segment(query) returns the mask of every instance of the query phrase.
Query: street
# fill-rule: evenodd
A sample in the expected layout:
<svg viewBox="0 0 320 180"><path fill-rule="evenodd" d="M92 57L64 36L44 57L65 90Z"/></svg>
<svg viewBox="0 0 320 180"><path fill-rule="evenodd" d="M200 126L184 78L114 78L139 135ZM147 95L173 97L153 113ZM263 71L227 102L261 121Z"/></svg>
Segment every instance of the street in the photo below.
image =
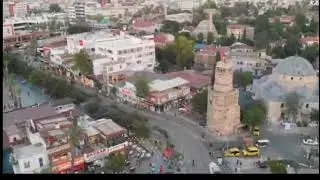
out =
<svg viewBox="0 0 320 180"><path fill-rule="evenodd" d="M172 115L165 113L160 114L148 111L138 111L133 107L129 105L120 103L117 102L101 95L98 95L101 101L101 104L109 107L115 110L120 109L129 113L136 112L140 115L147 117L149 120L149 127L157 126L167 131L171 142L175 145L176 150L184 155L185 162L187 168L186 173L209 173L208 165L212 160L217 161L216 158L221 155L222 141L216 138L205 129L206 128L201 127L196 123L188 118ZM297 162L309 165L311 161L304 158L299 144L298 143L298 133L281 133L277 130L270 130L266 129L261 131L265 139L269 139L271 143L269 145L265 150L262 150L263 154L272 158L280 158L297 161ZM88 88L76 84L76 87L89 94L96 95L98 91ZM221 168L224 173L231 173L234 171L224 164ZM229 146L230 148L232 143L235 146L240 145L238 140L234 140ZM209 157L209 151L213 153L216 156ZM195 166L190 166L193 159L195 162ZM212 148L208 146L210 141L212 144ZM315 134L314 130L307 133ZM204 138L201 137L205 134Z"/></svg>

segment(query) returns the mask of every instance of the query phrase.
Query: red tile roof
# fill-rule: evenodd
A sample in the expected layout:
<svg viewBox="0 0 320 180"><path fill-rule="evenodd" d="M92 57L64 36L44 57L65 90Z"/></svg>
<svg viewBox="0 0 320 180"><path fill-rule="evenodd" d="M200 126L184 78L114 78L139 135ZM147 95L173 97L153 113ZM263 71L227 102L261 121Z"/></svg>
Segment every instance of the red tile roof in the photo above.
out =
<svg viewBox="0 0 320 180"><path fill-rule="evenodd" d="M310 36L302 38L301 37L301 42L304 43L312 42L315 43L319 43L319 36Z"/></svg>
<svg viewBox="0 0 320 180"><path fill-rule="evenodd" d="M242 29L246 26L239 24L231 24L227 26L227 28L234 29Z"/></svg>
<svg viewBox="0 0 320 180"><path fill-rule="evenodd" d="M199 89L200 88L209 85L211 81L211 77L202 75L195 72L189 71L181 71L177 72L171 72L163 75L166 77L170 78L174 78L179 77L188 81L189 83L188 85L193 88Z"/></svg>

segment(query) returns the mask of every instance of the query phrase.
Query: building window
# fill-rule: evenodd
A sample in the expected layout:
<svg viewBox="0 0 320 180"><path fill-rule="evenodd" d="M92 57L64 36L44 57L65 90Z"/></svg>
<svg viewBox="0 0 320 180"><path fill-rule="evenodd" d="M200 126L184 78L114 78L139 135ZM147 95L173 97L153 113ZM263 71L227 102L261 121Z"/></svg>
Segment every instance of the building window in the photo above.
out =
<svg viewBox="0 0 320 180"><path fill-rule="evenodd" d="M28 161L29 162L24 162L24 167L25 169L30 168L30 162Z"/></svg>
<svg viewBox="0 0 320 180"><path fill-rule="evenodd" d="M283 108L284 107L284 103L281 103L281 106L279 107Z"/></svg>
<svg viewBox="0 0 320 180"><path fill-rule="evenodd" d="M293 80L293 77L291 77L291 80Z"/></svg>
<svg viewBox="0 0 320 180"><path fill-rule="evenodd" d="M43 167L43 159L41 158L39 158L39 166L42 167Z"/></svg>
<svg viewBox="0 0 320 180"><path fill-rule="evenodd" d="M306 104L306 108L309 108L309 104Z"/></svg>

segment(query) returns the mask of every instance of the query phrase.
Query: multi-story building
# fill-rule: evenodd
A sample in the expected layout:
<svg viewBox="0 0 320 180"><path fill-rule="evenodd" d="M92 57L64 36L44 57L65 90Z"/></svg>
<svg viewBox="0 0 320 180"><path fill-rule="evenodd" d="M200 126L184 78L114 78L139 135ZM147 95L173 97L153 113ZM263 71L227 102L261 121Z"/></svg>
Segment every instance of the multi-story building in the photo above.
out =
<svg viewBox="0 0 320 180"><path fill-rule="evenodd" d="M15 174L25 174L40 173L41 171L50 167L50 163L46 149L44 145L40 143L36 143L38 144L33 144L21 147L14 147L13 150L12 154L10 158L10 162L12 165L13 170Z"/></svg>
<svg viewBox="0 0 320 180"><path fill-rule="evenodd" d="M132 70L136 71L145 70L153 71L156 62L155 59L155 44L151 37L145 37L139 38L121 33L118 35L110 33L111 32L102 31L100 32L90 33L86 33L78 34L67 37L67 43L68 53L73 54L78 52L82 49L85 48L90 56L91 55L93 61L93 65L94 75L102 75L106 70L110 74L125 70Z"/></svg>
<svg viewBox="0 0 320 180"><path fill-rule="evenodd" d="M227 26L227 36L231 36L232 34L234 35L236 39L241 39L245 34L245 38L252 40L254 40L254 27L249 26L245 25L235 24L231 24Z"/></svg>
<svg viewBox="0 0 320 180"><path fill-rule="evenodd" d="M85 136L84 141L84 145L80 148L84 153L84 159L86 163L90 163L104 158L109 155L116 152L123 151L128 147L128 143L126 140L127 130L117 124L110 119L102 119L94 120L86 115L78 118L78 124L84 131Z"/></svg>
<svg viewBox="0 0 320 180"><path fill-rule="evenodd" d="M231 57L231 61L233 66L233 70L243 72L251 72L255 76L261 76L265 70L265 60L267 57L266 52L262 51L257 52L252 50L254 49L253 48L245 44L237 42L230 46L231 51L230 55Z"/></svg>
<svg viewBox="0 0 320 180"><path fill-rule="evenodd" d="M68 16L71 22L72 21L85 21L87 15L93 15L97 14L94 12L99 8L101 8L101 6L98 2L94 2L76 1L78 2L73 2L68 8Z"/></svg>
<svg viewBox="0 0 320 180"><path fill-rule="evenodd" d="M140 72L129 78L126 82L122 83L117 86L118 90L118 95L117 93L118 98L122 101L127 101L131 103L151 110L157 112L163 112L168 110L172 107L179 107L187 102L191 98L190 89L188 85L189 82L179 77L173 78L166 77L152 73L148 72ZM148 96L144 99L136 96L136 90L135 83L137 79L141 74L144 77L148 77L148 79L153 79L149 84L150 88L150 92Z"/></svg>
<svg viewBox="0 0 320 180"><path fill-rule="evenodd" d="M3 2L3 18L14 17L15 13L15 3L13 2Z"/></svg>
<svg viewBox="0 0 320 180"><path fill-rule="evenodd" d="M213 67L213 65L216 61L216 56L217 52L219 52L221 57L223 57L228 56L230 52L230 48L228 47L209 47L211 46L200 49L198 52L196 52L194 60L195 62L195 66L198 67L206 69L212 69Z"/></svg>

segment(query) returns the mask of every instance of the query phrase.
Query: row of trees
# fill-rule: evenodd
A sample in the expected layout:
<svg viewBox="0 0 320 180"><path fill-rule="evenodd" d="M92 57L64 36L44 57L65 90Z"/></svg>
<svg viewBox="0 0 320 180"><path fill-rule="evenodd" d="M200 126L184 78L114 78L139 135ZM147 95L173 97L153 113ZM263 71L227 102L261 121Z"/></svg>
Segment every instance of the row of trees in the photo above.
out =
<svg viewBox="0 0 320 180"><path fill-rule="evenodd" d="M17 55L7 54L3 55L4 59L4 60L8 62L8 71L11 73L16 74L20 76L41 88L45 89L47 93L48 93L53 97L58 99L61 98L68 97L72 97L75 99L75 103L79 103L84 101L86 99L86 95L82 93L76 89L66 80L55 76L44 69L36 69L28 64L27 62L21 60L20 61L21 57Z"/></svg>

